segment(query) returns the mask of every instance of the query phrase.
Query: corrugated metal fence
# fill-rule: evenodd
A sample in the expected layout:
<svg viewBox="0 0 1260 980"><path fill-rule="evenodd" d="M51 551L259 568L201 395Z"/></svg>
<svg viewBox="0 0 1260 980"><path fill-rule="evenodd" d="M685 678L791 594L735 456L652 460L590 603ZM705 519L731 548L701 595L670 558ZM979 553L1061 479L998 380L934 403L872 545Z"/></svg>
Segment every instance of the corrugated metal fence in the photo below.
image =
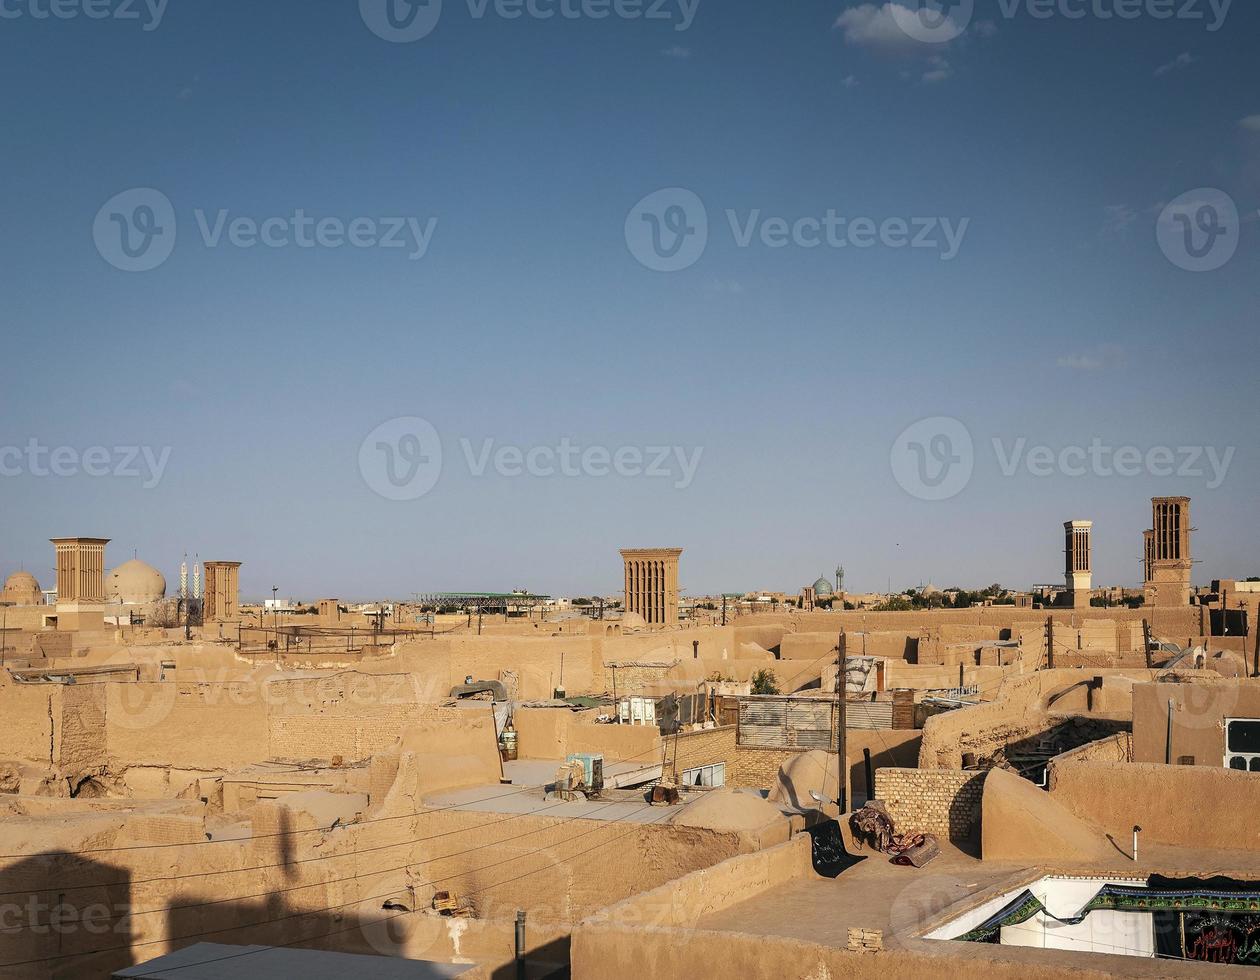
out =
<svg viewBox="0 0 1260 980"><path fill-rule="evenodd" d="M778 696L746 696L739 700L737 744L755 747L805 749L834 749L836 742L836 706L832 700Z"/></svg>
<svg viewBox="0 0 1260 980"><path fill-rule="evenodd" d="M893 727L893 703L889 701L880 702L864 701L849 701L846 705L846 726L851 729L888 730Z"/></svg>

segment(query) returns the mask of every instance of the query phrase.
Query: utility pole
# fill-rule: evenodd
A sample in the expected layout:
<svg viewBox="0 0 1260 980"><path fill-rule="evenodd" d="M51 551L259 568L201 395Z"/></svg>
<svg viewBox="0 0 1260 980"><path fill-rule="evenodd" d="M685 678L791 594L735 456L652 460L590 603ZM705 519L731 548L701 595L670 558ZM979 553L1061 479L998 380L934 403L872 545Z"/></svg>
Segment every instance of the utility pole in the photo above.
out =
<svg viewBox="0 0 1260 980"><path fill-rule="evenodd" d="M4 665L7 648L7 611L8 607L16 603L6 601L0 602L0 606L3 610L3 615L0 619L0 666Z"/></svg>
<svg viewBox="0 0 1260 980"><path fill-rule="evenodd" d="M1054 644L1054 622L1053 613L1048 617L1047 624L1047 669L1053 669Z"/></svg>
<svg viewBox="0 0 1260 980"><path fill-rule="evenodd" d="M1252 625L1252 629L1255 637L1253 660L1253 677L1260 677L1260 622Z"/></svg>
<svg viewBox="0 0 1260 980"><path fill-rule="evenodd" d="M1144 642L1146 669L1152 669L1152 655L1151 646L1152 640L1150 626L1147 619L1143 618L1142 622Z"/></svg>
<svg viewBox="0 0 1260 980"><path fill-rule="evenodd" d="M848 784L849 776L846 751L847 703L844 663L844 632L838 635L837 648L837 676L836 680L837 722L837 757L839 782L837 803L841 815L848 811ZM868 793L873 796L873 790L868 789Z"/></svg>

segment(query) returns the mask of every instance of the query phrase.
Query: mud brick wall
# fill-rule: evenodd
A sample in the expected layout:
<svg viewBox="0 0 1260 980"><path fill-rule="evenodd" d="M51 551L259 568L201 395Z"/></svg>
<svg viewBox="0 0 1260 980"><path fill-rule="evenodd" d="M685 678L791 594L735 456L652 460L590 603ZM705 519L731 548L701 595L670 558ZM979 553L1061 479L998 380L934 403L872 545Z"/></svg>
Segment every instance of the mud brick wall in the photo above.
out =
<svg viewBox="0 0 1260 980"><path fill-rule="evenodd" d="M668 673L676 665L677 660L666 663L644 663L610 662L605 667L603 682L605 691L610 692L615 690L618 697L641 695L651 690L654 684L665 681Z"/></svg>
<svg viewBox="0 0 1260 980"><path fill-rule="evenodd" d="M731 725L692 733L680 733L677 737L678 769L680 773L684 770L717 763L726 763L726 786L733 788L751 788L764 789L774 787L780 767L795 757L802 750L738 746L736 742L737 726ZM674 736L666 736L666 765L672 764L674 750Z"/></svg>
<svg viewBox="0 0 1260 980"><path fill-rule="evenodd" d="M979 829L983 786L985 773L968 770L883 768L876 772L876 795L886 806L893 819L897 832L929 832L943 840L962 841Z"/></svg>

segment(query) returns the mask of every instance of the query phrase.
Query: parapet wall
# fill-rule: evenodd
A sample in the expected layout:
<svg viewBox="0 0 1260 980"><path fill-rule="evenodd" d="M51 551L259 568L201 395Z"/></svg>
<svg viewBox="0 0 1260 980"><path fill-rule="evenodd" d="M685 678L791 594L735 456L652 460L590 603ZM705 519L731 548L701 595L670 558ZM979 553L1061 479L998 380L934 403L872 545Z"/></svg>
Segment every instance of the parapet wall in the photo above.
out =
<svg viewBox="0 0 1260 980"><path fill-rule="evenodd" d="M1142 826L1142 841L1185 847L1191 841L1196 848L1260 851L1260 827L1254 817L1260 806L1260 783L1255 774L1214 767L1112 762L1085 762L1056 760L1049 767L1050 796L1077 816L1100 826L1118 839L1128 841L1134 825ZM1204 808L1210 801L1210 813Z"/></svg>
<svg viewBox="0 0 1260 980"><path fill-rule="evenodd" d="M942 840L965 841L979 828L985 772L962 770L879 769L876 773L876 797L884 803L892 817L897 833L918 832L932 833Z"/></svg>
<svg viewBox="0 0 1260 980"><path fill-rule="evenodd" d="M640 893L601 911L580 923L574 934L574 974L578 976L598 976L601 971L585 972L580 969L577 951L584 930L605 925L648 927L694 927L699 919L811 872L811 843L808 834L800 834L791 840L771 848L724 861L654 889Z"/></svg>

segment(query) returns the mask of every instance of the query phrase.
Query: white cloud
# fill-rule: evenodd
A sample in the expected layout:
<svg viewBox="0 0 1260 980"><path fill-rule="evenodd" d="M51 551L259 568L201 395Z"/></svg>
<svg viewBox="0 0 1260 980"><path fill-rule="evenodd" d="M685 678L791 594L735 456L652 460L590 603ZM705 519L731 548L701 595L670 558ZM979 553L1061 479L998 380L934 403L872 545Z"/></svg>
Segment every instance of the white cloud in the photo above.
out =
<svg viewBox="0 0 1260 980"><path fill-rule="evenodd" d="M1239 121L1238 126L1245 131L1260 133L1260 114L1244 117Z"/></svg>
<svg viewBox="0 0 1260 980"><path fill-rule="evenodd" d="M1065 369L1085 371L1096 371L1120 367L1124 358L1124 349L1116 344L1104 344L1091 350L1062 356L1057 359L1057 366Z"/></svg>
<svg viewBox="0 0 1260 980"><path fill-rule="evenodd" d="M841 85L846 88L850 88L857 87L860 83L856 76L851 74L841 80Z"/></svg>
<svg viewBox="0 0 1260 980"><path fill-rule="evenodd" d="M846 43L855 45L894 46L909 46L915 43L897 24L892 13L893 3L886 3L880 6L870 3L864 3L843 11L833 25L843 31Z"/></svg>
<svg viewBox="0 0 1260 980"><path fill-rule="evenodd" d="M683 46L673 46L673 47L662 49L660 53L666 57L678 59L687 59L691 57L692 53L691 49Z"/></svg>
<svg viewBox="0 0 1260 980"><path fill-rule="evenodd" d="M1154 73L1155 77L1160 77L1173 71L1185 68L1196 62L1196 59L1188 52L1183 52L1171 61L1159 66Z"/></svg>
<svg viewBox="0 0 1260 980"><path fill-rule="evenodd" d="M952 76L953 69L948 60L940 56L932 56L929 61L931 67L922 76L922 81L929 84L941 82Z"/></svg>
<svg viewBox="0 0 1260 980"><path fill-rule="evenodd" d="M1122 236L1129 226L1138 219L1139 215L1137 211L1126 204L1104 206L1104 219L1099 235L1104 238L1110 238Z"/></svg>
<svg viewBox="0 0 1260 980"><path fill-rule="evenodd" d="M881 4L863 3L845 10L840 14L833 26L843 31L846 43L853 45L907 49L920 46L923 42L921 22L915 0L910 0L910 5L899 0ZM933 32L942 43L965 33L967 25L954 20L948 13L943 21L933 26Z"/></svg>

